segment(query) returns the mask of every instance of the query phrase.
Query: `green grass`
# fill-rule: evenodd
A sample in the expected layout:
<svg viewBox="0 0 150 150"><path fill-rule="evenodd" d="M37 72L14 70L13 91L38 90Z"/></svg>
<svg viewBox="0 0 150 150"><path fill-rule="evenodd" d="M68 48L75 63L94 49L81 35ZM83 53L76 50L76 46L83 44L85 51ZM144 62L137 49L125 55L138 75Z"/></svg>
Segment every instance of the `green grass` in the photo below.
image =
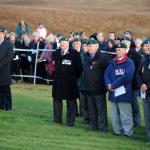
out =
<svg viewBox="0 0 150 150"><path fill-rule="evenodd" d="M150 145L146 141L146 135L143 123L143 114L142 117L142 127L135 128L135 134L133 138L117 137L112 135L112 129L110 121L110 114L109 117L109 133L100 133L89 131L90 127L82 123L82 119L77 117L75 127L71 128L67 127L65 123L65 108L64 111L64 125L58 125L53 123L52 110L52 106L51 87L47 85L36 85L36 86L28 84L16 84L12 86L13 102L14 108L12 112L0 111L0 150L150 150ZM108 104L108 115L109 113L109 102Z"/></svg>

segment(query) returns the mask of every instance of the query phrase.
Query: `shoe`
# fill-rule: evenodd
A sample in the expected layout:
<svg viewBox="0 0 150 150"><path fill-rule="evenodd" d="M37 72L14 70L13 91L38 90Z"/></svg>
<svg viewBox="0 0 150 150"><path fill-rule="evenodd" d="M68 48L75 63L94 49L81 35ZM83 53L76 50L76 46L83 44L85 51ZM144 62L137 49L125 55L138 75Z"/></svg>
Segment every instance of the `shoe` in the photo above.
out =
<svg viewBox="0 0 150 150"><path fill-rule="evenodd" d="M0 110L4 110L4 107L0 107Z"/></svg>
<svg viewBox="0 0 150 150"><path fill-rule="evenodd" d="M123 135L126 137L131 138L132 136L133 135L129 135L124 133Z"/></svg>
<svg viewBox="0 0 150 150"><path fill-rule="evenodd" d="M5 109L5 111L9 112L13 110L11 109Z"/></svg>
<svg viewBox="0 0 150 150"><path fill-rule="evenodd" d="M12 111L12 107L10 106L11 107L7 107L9 106L5 107L5 111Z"/></svg>
<svg viewBox="0 0 150 150"><path fill-rule="evenodd" d="M108 131L108 129L99 129L98 131L102 133L107 133Z"/></svg>
<svg viewBox="0 0 150 150"><path fill-rule="evenodd" d="M54 123L58 124L62 124L62 121L55 121L54 119Z"/></svg>
<svg viewBox="0 0 150 150"><path fill-rule="evenodd" d="M90 124L90 120L88 119L84 119L83 123L86 124Z"/></svg>
<svg viewBox="0 0 150 150"><path fill-rule="evenodd" d="M74 124L67 124L68 127L74 127Z"/></svg>
<svg viewBox="0 0 150 150"><path fill-rule="evenodd" d="M113 132L113 135L118 136L122 136L122 133L117 133Z"/></svg>
<svg viewBox="0 0 150 150"><path fill-rule="evenodd" d="M140 127L141 125L137 123L136 124L135 122L134 127Z"/></svg>

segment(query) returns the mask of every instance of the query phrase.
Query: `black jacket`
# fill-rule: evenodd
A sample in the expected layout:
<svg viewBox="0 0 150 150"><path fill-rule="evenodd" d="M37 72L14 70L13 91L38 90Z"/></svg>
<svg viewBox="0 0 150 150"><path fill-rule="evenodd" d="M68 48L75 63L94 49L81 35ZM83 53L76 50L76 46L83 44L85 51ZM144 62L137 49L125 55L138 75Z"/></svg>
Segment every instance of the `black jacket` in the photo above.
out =
<svg viewBox="0 0 150 150"><path fill-rule="evenodd" d="M106 90L104 80L104 73L107 66L109 62L109 60L107 56L99 51L97 51L94 57L91 60L90 56L86 56L86 59L84 59L83 66L83 72L85 87L85 91L88 93L86 94L94 95L98 95L105 94L106 92Z"/></svg>
<svg viewBox="0 0 150 150"><path fill-rule="evenodd" d="M9 40L5 40L1 43L0 48L0 86L2 86L9 85L11 82L11 77L10 68L10 64L12 60L13 54L13 46Z"/></svg>
<svg viewBox="0 0 150 150"><path fill-rule="evenodd" d="M128 57L133 60L135 68L134 77L133 76L132 86L132 90L137 90L138 88L138 86L136 76L137 71L140 64L141 59L139 53L138 55L138 51L137 53L134 49L130 48L129 52L127 54Z"/></svg>
<svg viewBox="0 0 150 150"><path fill-rule="evenodd" d="M139 89L143 83L147 85L148 89L146 93L147 97L150 97L150 55L145 55L141 62L141 64L139 68L138 69L137 74L137 78Z"/></svg>
<svg viewBox="0 0 150 150"><path fill-rule="evenodd" d="M79 97L78 84L78 78L80 77L82 70L82 62L80 56L80 55L77 51L69 49L67 53L68 54L62 55L61 53L61 49L59 49L54 52L54 58L56 70L55 72L53 84L52 93L52 97L55 99L60 100L64 99L69 100L74 100Z"/></svg>

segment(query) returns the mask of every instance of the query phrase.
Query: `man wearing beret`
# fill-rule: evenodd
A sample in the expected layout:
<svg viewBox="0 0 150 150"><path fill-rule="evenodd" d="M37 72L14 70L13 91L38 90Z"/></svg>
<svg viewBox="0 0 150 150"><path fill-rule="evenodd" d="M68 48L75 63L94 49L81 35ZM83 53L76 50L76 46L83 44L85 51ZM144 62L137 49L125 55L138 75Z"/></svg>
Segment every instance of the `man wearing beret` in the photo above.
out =
<svg viewBox="0 0 150 150"><path fill-rule="evenodd" d="M138 83L141 93L143 93L144 97L142 97L143 101L144 114L145 124L147 134L147 138L150 143L150 40L146 40L143 44L144 52L145 55L144 56L142 59L140 66L137 73L137 79Z"/></svg>
<svg viewBox="0 0 150 150"><path fill-rule="evenodd" d="M106 132L108 128L107 114L106 95L106 90L104 82L104 74L105 68L106 68L108 63L106 58L105 55L98 50L99 46L97 40L89 40L87 43L87 44L89 51L89 56L87 56L83 63L84 85L85 83L84 89L84 93L86 93L86 96L88 101L89 119L90 117L91 130L93 131Z"/></svg>
<svg viewBox="0 0 150 150"><path fill-rule="evenodd" d="M80 37L81 41L88 39L87 38L86 34L83 30L81 33L80 31Z"/></svg>
<svg viewBox="0 0 150 150"><path fill-rule="evenodd" d="M10 64L12 60L13 54L13 46L9 40L5 40L4 38L5 36L4 29L2 28L0 28L0 109L8 111L12 110L12 101L10 85L11 81Z"/></svg>
<svg viewBox="0 0 150 150"><path fill-rule="evenodd" d="M54 60L56 69L53 83L52 94L53 100L54 118L54 122L62 124L62 110L63 104L62 100L66 100L67 104L67 114L66 116L67 126L71 126L70 127L74 126L76 109L76 100L79 96L78 87L78 78L80 77L82 70L82 62L80 56L80 54L76 51L72 49L69 49L69 41L68 37L62 37L59 42L60 42L60 48L55 51L54 54Z"/></svg>
<svg viewBox="0 0 150 150"><path fill-rule="evenodd" d="M81 48L81 39L79 38L74 38L72 41L72 45L73 49L79 52L80 54Z"/></svg>
<svg viewBox="0 0 150 150"><path fill-rule="evenodd" d="M136 77L137 70L140 64L140 55L132 48L131 47L131 39L128 37L122 37L121 42L126 44L127 46L126 52L128 57L133 60L135 66L135 70L132 83L132 101L131 105L132 107L132 111L134 126L140 126L141 121L140 108L138 100L138 86L137 82Z"/></svg>
<svg viewBox="0 0 150 150"><path fill-rule="evenodd" d="M86 87L84 77L84 70L81 75L78 83L79 87L80 95L80 103L81 111L84 123L89 124L89 115L88 104L87 95L85 89ZM87 44L88 40L82 40L81 48L81 52L80 54L83 64L83 69L84 67L84 63L87 56L88 52Z"/></svg>
<svg viewBox="0 0 150 150"><path fill-rule="evenodd" d="M80 38L75 38L72 40L72 48L75 50L80 54L80 57L82 55L82 50L81 50L81 39ZM78 109L78 103L76 103L76 116L79 116L79 115L82 116L82 112L81 112L80 98L79 98L79 109ZM78 111L79 110L79 111Z"/></svg>
<svg viewBox="0 0 150 150"><path fill-rule="evenodd" d="M122 135L122 134L129 137L133 135L133 122L131 105L132 97L132 80L134 73L135 68L134 65L133 61L127 57L126 51L127 47L124 43L120 43L117 47L116 49L117 55L110 63L105 72L105 84L109 92L110 108L112 125L113 127L114 134L120 136L118 135Z"/></svg>

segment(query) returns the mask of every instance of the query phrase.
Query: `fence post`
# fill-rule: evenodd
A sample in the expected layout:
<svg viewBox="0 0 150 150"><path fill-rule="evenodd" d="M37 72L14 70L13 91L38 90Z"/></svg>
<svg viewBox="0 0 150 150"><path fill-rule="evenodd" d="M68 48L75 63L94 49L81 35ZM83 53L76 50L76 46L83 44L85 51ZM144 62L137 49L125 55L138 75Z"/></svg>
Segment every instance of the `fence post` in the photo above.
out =
<svg viewBox="0 0 150 150"><path fill-rule="evenodd" d="M37 45L36 56L35 62L34 75L34 86L36 83L36 79L37 67L37 61L38 57L39 45L40 42L38 41Z"/></svg>

